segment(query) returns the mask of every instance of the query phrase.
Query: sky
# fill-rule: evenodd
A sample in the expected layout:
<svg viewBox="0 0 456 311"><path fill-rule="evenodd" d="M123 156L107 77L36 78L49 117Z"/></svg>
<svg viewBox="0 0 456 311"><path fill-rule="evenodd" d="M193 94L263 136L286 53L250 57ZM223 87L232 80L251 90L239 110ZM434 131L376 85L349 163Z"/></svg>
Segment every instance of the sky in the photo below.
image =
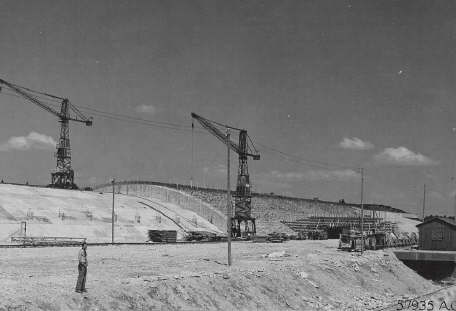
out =
<svg viewBox="0 0 456 311"><path fill-rule="evenodd" d="M247 130L262 157L260 161L248 161L253 191L337 201L359 202L361 190L360 168L364 169L364 202L386 204L414 213L422 214L423 187L426 183L426 214L454 215L456 186L456 119L455 90L456 22L454 18L456 3L452 1L224 1L220 0L194 1L104 1L50 1L0 0L0 78L33 89L68 98L88 116L94 116L93 128L72 122L70 133L76 182L80 185L101 184L114 177L121 180L141 179L190 184L192 177L194 184L221 188L226 186L226 147L198 126L192 136L190 112L194 112L207 118ZM57 117L21 98L14 97L3 88L0 94L0 177L6 181L48 184L55 165L54 151L59 132ZM88 108L153 121L148 125L104 118ZM237 172L237 155L231 154L231 179L233 185ZM156 126L159 122L176 125L179 129Z"/></svg>

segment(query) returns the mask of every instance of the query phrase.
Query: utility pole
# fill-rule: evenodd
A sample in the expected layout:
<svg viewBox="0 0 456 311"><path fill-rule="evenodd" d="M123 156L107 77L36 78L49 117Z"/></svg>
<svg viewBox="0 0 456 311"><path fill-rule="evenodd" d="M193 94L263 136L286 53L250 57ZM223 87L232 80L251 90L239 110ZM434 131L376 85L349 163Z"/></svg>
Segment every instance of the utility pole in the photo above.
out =
<svg viewBox="0 0 456 311"><path fill-rule="evenodd" d="M192 148L191 171L190 185L193 190L193 185L194 167L194 124L192 119L192 130L191 134L192 134L191 138L192 142Z"/></svg>
<svg viewBox="0 0 456 311"><path fill-rule="evenodd" d="M424 184L423 191L423 197L422 212L422 220L424 223L425 213L425 205L426 201L425 203L426 197L426 184Z"/></svg>
<svg viewBox="0 0 456 311"><path fill-rule="evenodd" d="M227 230L228 252L228 266L231 266L232 263L231 258L231 220L232 216L231 205L231 200L230 179L230 143L229 145L230 139L230 132L228 129L226 133L227 151Z"/></svg>
<svg viewBox="0 0 456 311"><path fill-rule="evenodd" d="M115 180L113 177L112 182L112 244L114 244L114 221L115 215L114 211L115 193Z"/></svg>
<svg viewBox="0 0 456 311"><path fill-rule="evenodd" d="M360 169L361 173L361 214L361 243L362 241L361 250L361 254L363 254L364 250L364 210L363 201L364 183L364 169L362 168Z"/></svg>
<svg viewBox="0 0 456 311"><path fill-rule="evenodd" d="M454 211L453 215L455 218L456 221L456 193L453 198L454 200Z"/></svg>

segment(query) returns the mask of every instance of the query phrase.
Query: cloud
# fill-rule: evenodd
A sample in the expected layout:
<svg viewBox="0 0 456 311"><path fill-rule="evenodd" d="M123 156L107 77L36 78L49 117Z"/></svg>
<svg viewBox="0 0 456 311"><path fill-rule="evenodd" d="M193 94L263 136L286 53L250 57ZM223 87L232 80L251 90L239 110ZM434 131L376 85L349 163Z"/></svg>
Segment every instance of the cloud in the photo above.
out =
<svg viewBox="0 0 456 311"><path fill-rule="evenodd" d="M148 105L142 104L144 105L140 105L135 108L135 111L139 113L144 113L148 114L153 115L156 113L156 107L152 105Z"/></svg>
<svg viewBox="0 0 456 311"><path fill-rule="evenodd" d="M30 132L27 136L17 136L9 138L6 142L0 144L0 151L21 150L28 150L33 148L36 149L54 149L56 146L56 141L50 136L34 132Z"/></svg>
<svg viewBox="0 0 456 311"><path fill-rule="evenodd" d="M344 149L359 150L366 150L373 149L374 145L370 142L368 141L364 141L356 137L348 138L349 137L344 137L342 141L339 144L340 147Z"/></svg>
<svg viewBox="0 0 456 311"><path fill-rule="evenodd" d="M406 147L401 146L396 148L386 148L378 154L373 157L377 162L387 164L395 165L416 166L424 166L435 165L439 163L419 153L416 153L406 148Z"/></svg>
<svg viewBox="0 0 456 311"><path fill-rule="evenodd" d="M273 177L291 182L295 181L295 182L304 180L311 181L349 181L359 179L359 173L351 169L344 169L342 170L310 170L303 173L297 172L290 172L284 173L276 171L272 171L271 174Z"/></svg>

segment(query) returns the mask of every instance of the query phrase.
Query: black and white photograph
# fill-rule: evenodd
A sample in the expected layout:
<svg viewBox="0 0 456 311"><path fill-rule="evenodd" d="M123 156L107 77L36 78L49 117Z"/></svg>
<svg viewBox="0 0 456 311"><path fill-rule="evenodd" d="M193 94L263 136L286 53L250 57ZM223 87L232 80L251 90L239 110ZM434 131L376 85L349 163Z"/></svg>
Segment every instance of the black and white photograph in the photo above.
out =
<svg viewBox="0 0 456 311"><path fill-rule="evenodd" d="M0 0L0 311L143 310L221 311L344 310L357 311L456 310L456 1L413 0Z"/></svg>

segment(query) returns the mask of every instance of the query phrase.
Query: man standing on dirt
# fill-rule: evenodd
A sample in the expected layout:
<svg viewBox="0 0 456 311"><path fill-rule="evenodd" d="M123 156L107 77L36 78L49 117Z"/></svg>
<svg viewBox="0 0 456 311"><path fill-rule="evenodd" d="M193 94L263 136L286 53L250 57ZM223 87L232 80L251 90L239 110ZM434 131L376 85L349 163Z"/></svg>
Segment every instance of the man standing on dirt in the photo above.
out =
<svg viewBox="0 0 456 311"><path fill-rule="evenodd" d="M79 273L77 282L76 287L76 292L80 293L85 292L86 292L85 286L87 271L88 262L87 261L87 251L86 253L87 246L86 242L82 242L82 247L79 252L78 257L78 269Z"/></svg>

